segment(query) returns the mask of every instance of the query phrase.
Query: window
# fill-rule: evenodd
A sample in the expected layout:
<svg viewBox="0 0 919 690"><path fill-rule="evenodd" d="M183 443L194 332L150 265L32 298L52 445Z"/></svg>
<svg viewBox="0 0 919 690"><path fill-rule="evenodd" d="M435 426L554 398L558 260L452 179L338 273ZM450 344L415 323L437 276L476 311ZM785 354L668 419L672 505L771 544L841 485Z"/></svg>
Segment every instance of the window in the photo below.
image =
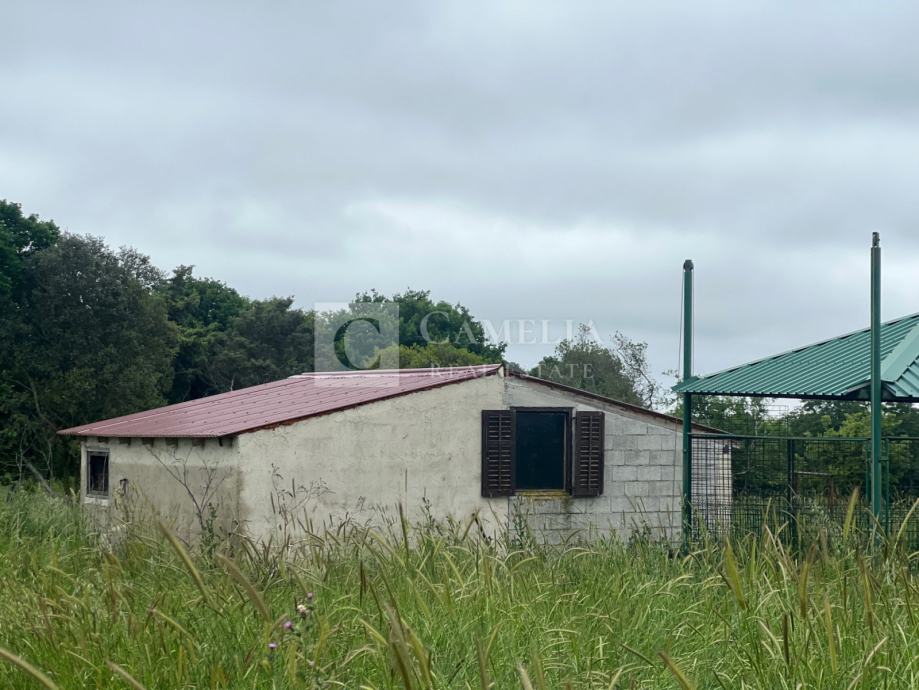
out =
<svg viewBox="0 0 919 690"><path fill-rule="evenodd" d="M87 463L86 492L87 496L107 497L109 493L109 469L108 465L109 455L108 451L92 450L87 452Z"/></svg>
<svg viewBox="0 0 919 690"><path fill-rule="evenodd" d="M511 410L487 410L482 412L482 495L487 497L510 496L518 491L537 490L564 490L576 497L596 496L603 493L603 413L592 411L573 413L570 408L515 408Z"/></svg>
<svg viewBox="0 0 919 690"><path fill-rule="evenodd" d="M562 490L566 488L566 467L570 413L566 411L518 410L515 415L515 451L514 458L515 490Z"/></svg>

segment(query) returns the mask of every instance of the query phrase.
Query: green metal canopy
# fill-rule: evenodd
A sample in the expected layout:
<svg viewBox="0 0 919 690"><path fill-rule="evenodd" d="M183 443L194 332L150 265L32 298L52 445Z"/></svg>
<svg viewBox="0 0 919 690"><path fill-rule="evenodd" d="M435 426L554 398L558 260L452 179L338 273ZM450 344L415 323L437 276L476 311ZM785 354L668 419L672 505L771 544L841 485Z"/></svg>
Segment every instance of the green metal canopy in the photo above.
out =
<svg viewBox="0 0 919 690"><path fill-rule="evenodd" d="M675 392L687 394L826 399L868 400L870 395L870 328L858 331L729 369L708 376L691 378L673 387ZM882 397L884 401L919 402L919 313L882 323L880 338Z"/></svg>

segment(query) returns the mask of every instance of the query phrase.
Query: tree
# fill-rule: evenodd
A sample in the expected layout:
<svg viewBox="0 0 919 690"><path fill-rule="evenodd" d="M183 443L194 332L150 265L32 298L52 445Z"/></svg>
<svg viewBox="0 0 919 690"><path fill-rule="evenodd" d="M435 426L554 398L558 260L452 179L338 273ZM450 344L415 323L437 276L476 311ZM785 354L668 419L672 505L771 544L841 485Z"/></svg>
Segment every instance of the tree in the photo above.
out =
<svg viewBox="0 0 919 690"><path fill-rule="evenodd" d="M785 418L788 434L796 436L824 436L838 432L850 416L859 413L864 407L864 403L856 401L818 400L804 401L800 407L788 413Z"/></svg>
<svg viewBox="0 0 919 690"><path fill-rule="evenodd" d="M398 349L398 358L399 368L427 368L472 366L489 363L483 357L467 350L448 343L433 343L421 347L417 346L411 347L403 345L390 347L378 352L365 364L369 365L381 358L384 362L394 349Z"/></svg>
<svg viewBox="0 0 919 690"><path fill-rule="evenodd" d="M500 363L506 348L504 343L493 343L488 340L484 325L471 314L468 308L460 304L451 304L443 300L435 302L430 298L430 292L408 289L389 298L373 290L355 295L355 302L374 303L395 302L399 309L399 344L409 347L422 348L430 344L447 343L480 356L485 362Z"/></svg>
<svg viewBox="0 0 919 690"><path fill-rule="evenodd" d="M25 329L24 321L29 315L22 303L25 264L36 254L53 246L61 234L54 222L41 220L35 215L24 216L20 205L0 199L0 477L9 469L21 476L31 448L36 445L44 446L44 435L36 440L30 432L37 425L29 415L16 404L24 393L17 388L14 373L15 362L21 349L26 346L22 336Z"/></svg>
<svg viewBox="0 0 919 690"><path fill-rule="evenodd" d="M769 417L768 399L730 396L694 395L692 401L693 421L712 427L724 432L742 435L764 434L768 431L773 431L782 424L782 420ZM672 413L679 418L683 416L683 401L681 395Z"/></svg>
<svg viewBox="0 0 919 690"><path fill-rule="evenodd" d="M176 325L178 334L178 347L174 363L174 379L168 398L170 403L198 398L222 391L220 383L214 379L211 362L219 358L221 351L226 347L229 331L234 321L249 305L249 301L223 282L207 278L198 278L193 275L193 266L182 265L175 269L171 278L162 282L157 288L166 301L169 319Z"/></svg>
<svg viewBox="0 0 919 690"><path fill-rule="evenodd" d="M307 371L312 371L314 359L314 319L312 314L292 307L293 298L274 298L250 301L242 311L232 319L224 341L209 363L207 373L219 390L224 391L264 383Z"/></svg>
<svg viewBox="0 0 919 690"><path fill-rule="evenodd" d="M0 414L5 433L3 455L41 462L43 471L50 475L73 471L72 459L55 433L60 428L163 405L172 379L172 362L175 345L175 328L169 323L164 302L145 288L137 269L150 263L124 260L125 255L112 252L100 238L64 234L53 246L30 253L23 261L13 345L4 355L3 377L10 393L0 403Z"/></svg>
<svg viewBox="0 0 919 690"><path fill-rule="evenodd" d="M0 199L0 300L7 300L15 297L16 288L20 281L24 262L28 256L52 246L59 239L60 231L52 221L43 221L35 214L24 216L20 205Z"/></svg>
<svg viewBox="0 0 919 690"><path fill-rule="evenodd" d="M553 355L544 358L529 372L535 376L603 395L628 403L650 406L656 402L660 387L648 374L649 369L646 357L646 344L632 341L617 332L613 339L613 346L606 346L594 340L589 326L582 324L574 338L564 340L558 344Z"/></svg>

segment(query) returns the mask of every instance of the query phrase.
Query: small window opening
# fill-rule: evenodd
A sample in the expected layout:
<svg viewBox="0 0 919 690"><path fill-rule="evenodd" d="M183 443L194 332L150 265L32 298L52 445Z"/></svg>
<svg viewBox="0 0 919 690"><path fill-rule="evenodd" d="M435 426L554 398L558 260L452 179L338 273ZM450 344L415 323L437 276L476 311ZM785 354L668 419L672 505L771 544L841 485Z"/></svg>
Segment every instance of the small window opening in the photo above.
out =
<svg viewBox="0 0 919 690"><path fill-rule="evenodd" d="M89 451L87 457L87 487L86 491L87 495L96 496L108 496L109 488L109 469L108 465L109 455L107 451Z"/></svg>
<svg viewBox="0 0 919 690"><path fill-rule="evenodd" d="M517 409L516 414L515 482L517 490L563 490L567 487L565 474L568 443L569 414L565 411L530 411Z"/></svg>

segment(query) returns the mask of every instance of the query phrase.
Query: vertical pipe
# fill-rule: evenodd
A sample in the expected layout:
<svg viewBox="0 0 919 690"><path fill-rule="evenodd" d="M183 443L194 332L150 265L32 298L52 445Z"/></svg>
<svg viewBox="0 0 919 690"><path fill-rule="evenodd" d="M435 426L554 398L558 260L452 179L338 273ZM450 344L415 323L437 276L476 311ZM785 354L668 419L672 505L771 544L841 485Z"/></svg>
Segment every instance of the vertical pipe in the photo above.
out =
<svg viewBox="0 0 919 690"><path fill-rule="evenodd" d="M789 522L791 534L791 543L796 552L798 548L798 506L796 473L795 460L795 440L790 438L786 443L787 479L787 497Z"/></svg>
<svg viewBox="0 0 919 690"><path fill-rule="evenodd" d="M692 419L692 395L685 392L683 396L682 453L682 515L683 519L682 530L684 546L688 546L692 527L692 439L691 435ZM693 261L688 259L683 263L683 362L682 381L688 381L692 378L693 290Z"/></svg>
<svg viewBox="0 0 919 690"><path fill-rule="evenodd" d="M878 232L872 234L871 259L871 287L870 370L871 426L871 503L872 511L876 519L880 520L882 511L882 487L881 464L882 447L881 404L881 364L880 349L881 319L880 315L881 307L881 252Z"/></svg>

